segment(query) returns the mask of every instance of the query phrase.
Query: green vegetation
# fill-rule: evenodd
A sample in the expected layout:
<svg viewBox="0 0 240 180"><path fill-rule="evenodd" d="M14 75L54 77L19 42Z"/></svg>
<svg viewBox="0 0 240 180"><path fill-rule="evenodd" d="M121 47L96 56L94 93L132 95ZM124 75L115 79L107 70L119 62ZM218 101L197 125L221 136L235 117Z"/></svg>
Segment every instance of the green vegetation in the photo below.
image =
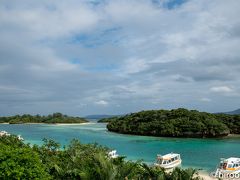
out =
<svg viewBox="0 0 240 180"><path fill-rule="evenodd" d="M240 134L240 115L236 115L222 114L215 114L216 119L217 119L221 122L228 126L229 129L231 134Z"/></svg>
<svg viewBox="0 0 240 180"><path fill-rule="evenodd" d="M98 122L99 123L108 123L115 120L119 120L117 119L121 116L115 116L113 117L100 119Z"/></svg>
<svg viewBox="0 0 240 180"><path fill-rule="evenodd" d="M80 123L89 122L83 118L77 117L72 117L65 115L64 115L60 113L53 113L52 115L44 116L36 115L34 116L27 114L21 116L19 115L8 117L0 117L0 123L21 124L19 123Z"/></svg>
<svg viewBox="0 0 240 180"><path fill-rule="evenodd" d="M89 119L96 119L97 120L105 118L110 118L116 116L121 116L119 115L102 115L98 114L100 115L89 115L84 117L84 118Z"/></svg>
<svg viewBox="0 0 240 180"><path fill-rule="evenodd" d="M2 136L0 139L0 179L6 180L9 179L37 179L72 180L76 179L81 180L122 180L126 179L132 180L136 179L141 180L195 180L200 179L197 175L197 171L193 169L181 169L177 168L170 173L165 172L162 168L150 167L140 161L136 162L128 161L124 160L124 157L120 157L115 159L112 159L107 156L108 148L100 146L96 144L81 144L78 140L74 140L67 146L61 149L59 144L51 140L44 139L44 144L40 146L35 145L31 147L29 144L24 144L22 141L18 140L16 136Z"/></svg>
<svg viewBox="0 0 240 180"><path fill-rule="evenodd" d="M108 130L111 131L121 133L143 135L157 136L176 137L195 137L199 138L208 137L218 137L225 136L231 133L240 134L240 115L213 114L204 112L199 112L195 110L189 110L180 108L173 110L156 110L144 111L127 115L122 117L118 117L112 118L108 120L105 119L101 121L109 122L107 126Z"/></svg>
<svg viewBox="0 0 240 180"><path fill-rule="evenodd" d="M51 177L47 172L47 166L41 162L41 160L37 152L33 151L33 149L23 143L22 141L18 140L16 136L2 136L0 139L0 179L6 180L9 179L51 179Z"/></svg>

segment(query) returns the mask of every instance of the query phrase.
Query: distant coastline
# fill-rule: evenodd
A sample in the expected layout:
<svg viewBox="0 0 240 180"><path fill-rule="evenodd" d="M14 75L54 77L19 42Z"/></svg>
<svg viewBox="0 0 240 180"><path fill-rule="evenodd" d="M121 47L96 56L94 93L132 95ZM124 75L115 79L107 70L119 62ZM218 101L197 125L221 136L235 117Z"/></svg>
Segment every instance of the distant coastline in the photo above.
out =
<svg viewBox="0 0 240 180"><path fill-rule="evenodd" d="M42 123L47 124L56 124L61 123L70 124L77 123L75 124L82 123L90 122L84 118L80 117L75 117L64 115L60 113L54 113L46 116L34 115L25 114L23 115L18 115L6 117L0 117L0 123L19 124L33 123L33 124L37 123L38 124Z"/></svg>
<svg viewBox="0 0 240 180"><path fill-rule="evenodd" d="M74 123L15 123L13 124L4 122L4 123L1 122L0 124L8 124L12 125L17 124L27 124L28 125L41 124L56 125L83 125L94 124L96 124L92 122L88 122Z"/></svg>

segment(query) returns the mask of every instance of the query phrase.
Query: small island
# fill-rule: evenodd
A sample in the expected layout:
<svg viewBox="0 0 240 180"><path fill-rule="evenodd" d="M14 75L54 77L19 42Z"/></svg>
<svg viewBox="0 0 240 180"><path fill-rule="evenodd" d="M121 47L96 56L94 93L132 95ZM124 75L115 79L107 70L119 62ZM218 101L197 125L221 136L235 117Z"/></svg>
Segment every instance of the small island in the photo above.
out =
<svg viewBox="0 0 240 180"><path fill-rule="evenodd" d="M114 132L126 134L141 135L151 136L168 137L180 137L203 138L207 138L222 137L226 136L230 134L240 134L240 115L214 114L204 112L200 112L195 110L189 110L182 108L177 109L169 110L155 110L143 111L136 113L129 114L121 117L114 117L107 119L103 119L98 122L108 122L107 127L108 130Z"/></svg>
<svg viewBox="0 0 240 180"><path fill-rule="evenodd" d="M49 124L64 123L68 124L77 123L84 123L89 122L85 119L80 117L75 117L64 115L60 113L54 113L46 116L34 115L25 114L23 115L18 115L6 117L0 117L0 123L18 124L29 123L45 123Z"/></svg>

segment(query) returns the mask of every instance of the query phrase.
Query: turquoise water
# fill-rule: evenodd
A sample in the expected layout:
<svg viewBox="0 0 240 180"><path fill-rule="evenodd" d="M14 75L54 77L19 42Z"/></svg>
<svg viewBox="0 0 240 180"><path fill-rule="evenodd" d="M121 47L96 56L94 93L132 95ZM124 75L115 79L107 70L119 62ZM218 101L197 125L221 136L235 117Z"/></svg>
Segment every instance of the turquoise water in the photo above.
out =
<svg viewBox="0 0 240 180"><path fill-rule="evenodd" d="M108 132L105 124L96 124L76 125L58 125L36 124L20 124L16 125L0 124L0 131L3 130L13 134L21 134L25 141L34 144L41 144L43 138L51 138L63 144L68 144L71 139L76 138L85 143L92 143L96 142L102 145L104 145L117 150L119 154L127 156L127 159L134 160L141 159L151 165L155 160L156 154L163 154L171 152L176 152L181 154L183 162L183 167L193 167L203 169L209 171L214 170L220 158L234 156L240 157L240 138L205 139L179 138L168 138L150 137L140 136L124 135Z"/></svg>

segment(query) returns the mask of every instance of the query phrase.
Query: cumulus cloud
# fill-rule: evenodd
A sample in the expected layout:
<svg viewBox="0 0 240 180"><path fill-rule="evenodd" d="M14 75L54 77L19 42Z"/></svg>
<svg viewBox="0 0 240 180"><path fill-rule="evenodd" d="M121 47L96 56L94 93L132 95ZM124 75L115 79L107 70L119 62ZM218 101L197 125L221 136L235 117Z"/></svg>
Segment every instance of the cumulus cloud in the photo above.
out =
<svg viewBox="0 0 240 180"><path fill-rule="evenodd" d="M200 110L220 112L239 108L240 81L238 77L240 76L240 22L239 18L240 1L232 0L191 0L187 1L167 0L99 0L95 1L79 0L70 0L66 2L57 0L50 1L12 0L14 1L2 0L0 5L0 113L4 115L23 113L40 113L45 114L60 111L67 114L80 115L102 113L121 114L146 109L186 107Z"/></svg>

